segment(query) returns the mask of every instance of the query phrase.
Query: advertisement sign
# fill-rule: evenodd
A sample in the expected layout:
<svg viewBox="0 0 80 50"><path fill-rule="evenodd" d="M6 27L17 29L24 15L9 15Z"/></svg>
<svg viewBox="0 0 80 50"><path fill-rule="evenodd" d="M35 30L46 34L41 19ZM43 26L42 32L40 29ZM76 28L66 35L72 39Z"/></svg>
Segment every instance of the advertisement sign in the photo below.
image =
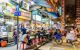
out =
<svg viewBox="0 0 80 50"><path fill-rule="evenodd" d="M10 0L7 0L1 3L0 4L0 14L4 14L3 13L7 15L11 14L12 7L11 7L8 5L9 1Z"/></svg>
<svg viewBox="0 0 80 50"><path fill-rule="evenodd" d="M12 8L10 12L12 15L16 10L16 8Z"/></svg>
<svg viewBox="0 0 80 50"><path fill-rule="evenodd" d="M39 10L33 10L32 13L32 19L34 20L41 21L41 17L39 13Z"/></svg>
<svg viewBox="0 0 80 50"><path fill-rule="evenodd" d="M39 14L39 10L33 10L32 13L32 15L38 15Z"/></svg>
<svg viewBox="0 0 80 50"><path fill-rule="evenodd" d="M59 15L62 15L62 7L60 5L58 8Z"/></svg>
<svg viewBox="0 0 80 50"><path fill-rule="evenodd" d="M21 16L21 12L19 11L17 12L16 13L15 11L14 16Z"/></svg>
<svg viewBox="0 0 80 50"><path fill-rule="evenodd" d="M29 3L25 2L26 1L23 1L22 6L22 8L27 9L29 12L29 5L30 7Z"/></svg>
<svg viewBox="0 0 80 50"><path fill-rule="evenodd" d="M46 18L45 18L41 20L43 21L41 22L48 22L50 20Z"/></svg>
<svg viewBox="0 0 80 50"><path fill-rule="evenodd" d="M3 12L7 15L12 14L10 12L12 8L10 6L6 6L6 8Z"/></svg>
<svg viewBox="0 0 80 50"><path fill-rule="evenodd" d="M21 15L21 16L28 17L30 18L31 16L31 12L27 12L29 11L23 12L22 10Z"/></svg>
<svg viewBox="0 0 80 50"><path fill-rule="evenodd" d="M37 15L31 15L34 17L32 19L34 20L41 21L41 16Z"/></svg>
<svg viewBox="0 0 80 50"><path fill-rule="evenodd" d="M21 16L21 13L19 9L19 5L16 5L16 10L14 14L14 16Z"/></svg>

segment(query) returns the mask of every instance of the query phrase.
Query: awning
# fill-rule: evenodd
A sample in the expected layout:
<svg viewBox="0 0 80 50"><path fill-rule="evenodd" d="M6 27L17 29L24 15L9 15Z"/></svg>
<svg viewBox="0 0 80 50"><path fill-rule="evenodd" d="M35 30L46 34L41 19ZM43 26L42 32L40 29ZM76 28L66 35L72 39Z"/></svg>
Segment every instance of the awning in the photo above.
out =
<svg viewBox="0 0 80 50"><path fill-rule="evenodd" d="M51 6L46 2L48 1L42 0L32 0L32 1L41 6L48 7L46 8L51 8Z"/></svg>
<svg viewBox="0 0 80 50"><path fill-rule="evenodd" d="M59 14L55 12L48 12L48 15L53 17L54 18L58 18L59 16Z"/></svg>

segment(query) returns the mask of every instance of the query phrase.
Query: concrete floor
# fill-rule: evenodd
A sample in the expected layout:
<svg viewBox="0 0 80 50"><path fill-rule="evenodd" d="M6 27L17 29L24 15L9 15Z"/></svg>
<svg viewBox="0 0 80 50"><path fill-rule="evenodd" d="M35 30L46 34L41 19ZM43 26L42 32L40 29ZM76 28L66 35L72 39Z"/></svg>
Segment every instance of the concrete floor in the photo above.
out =
<svg viewBox="0 0 80 50"><path fill-rule="evenodd" d="M55 43L51 42L39 48L41 50L80 50L80 47L76 47L69 44L65 45L66 44L58 45L54 42Z"/></svg>

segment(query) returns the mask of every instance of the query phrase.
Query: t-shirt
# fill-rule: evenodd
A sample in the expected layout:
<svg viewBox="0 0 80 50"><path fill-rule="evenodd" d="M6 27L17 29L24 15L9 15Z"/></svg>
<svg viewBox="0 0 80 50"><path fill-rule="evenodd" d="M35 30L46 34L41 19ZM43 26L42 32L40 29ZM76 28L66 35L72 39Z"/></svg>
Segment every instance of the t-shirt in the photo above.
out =
<svg viewBox="0 0 80 50"><path fill-rule="evenodd" d="M68 33L66 37L67 39L71 40L75 40L75 37L73 33Z"/></svg>
<svg viewBox="0 0 80 50"><path fill-rule="evenodd" d="M28 29L25 28L21 28L22 33L25 34L26 34L26 30Z"/></svg>
<svg viewBox="0 0 80 50"><path fill-rule="evenodd" d="M56 39L61 39L62 35L61 34L56 32L54 36L55 36Z"/></svg>

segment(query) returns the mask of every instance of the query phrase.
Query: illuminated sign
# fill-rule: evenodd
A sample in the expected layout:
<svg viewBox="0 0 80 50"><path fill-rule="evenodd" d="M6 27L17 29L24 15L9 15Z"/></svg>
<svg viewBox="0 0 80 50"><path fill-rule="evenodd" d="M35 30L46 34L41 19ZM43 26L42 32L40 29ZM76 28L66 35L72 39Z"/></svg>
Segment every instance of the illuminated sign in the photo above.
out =
<svg viewBox="0 0 80 50"><path fill-rule="evenodd" d="M27 11L25 12L21 12L21 16L28 17L30 18L31 17L31 13Z"/></svg>

